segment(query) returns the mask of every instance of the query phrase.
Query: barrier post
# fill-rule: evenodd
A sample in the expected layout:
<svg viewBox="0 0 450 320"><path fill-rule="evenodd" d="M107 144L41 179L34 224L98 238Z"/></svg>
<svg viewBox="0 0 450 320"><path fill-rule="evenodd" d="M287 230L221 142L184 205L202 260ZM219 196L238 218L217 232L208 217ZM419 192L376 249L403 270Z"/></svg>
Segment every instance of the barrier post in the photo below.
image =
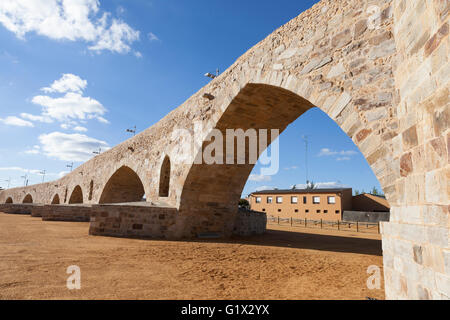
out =
<svg viewBox="0 0 450 320"><path fill-rule="evenodd" d="M339 220L337 221L338 231L340 230L340 221Z"/></svg>
<svg viewBox="0 0 450 320"><path fill-rule="evenodd" d="M323 227L323 220L321 218L320 224L321 226L321 230Z"/></svg>
<svg viewBox="0 0 450 320"><path fill-rule="evenodd" d="M356 224L357 228L357 232L359 232L359 224L358 220Z"/></svg>

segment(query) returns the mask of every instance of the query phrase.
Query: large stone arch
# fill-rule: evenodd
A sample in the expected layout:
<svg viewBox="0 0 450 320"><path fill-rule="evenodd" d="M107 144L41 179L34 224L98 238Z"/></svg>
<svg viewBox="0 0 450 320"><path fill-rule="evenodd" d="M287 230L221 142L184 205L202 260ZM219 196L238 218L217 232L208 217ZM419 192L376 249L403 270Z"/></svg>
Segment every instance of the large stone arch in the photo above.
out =
<svg viewBox="0 0 450 320"><path fill-rule="evenodd" d="M27 204L33 203L33 196L32 198L31 194L27 194L24 198L22 202L22 203Z"/></svg>
<svg viewBox="0 0 450 320"><path fill-rule="evenodd" d="M51 204L60 204L60 198L58 194L55 194L53 198L52 199Z"/></svg>
<svg viewBox="0 0 450 320"><path fill-rule="evenodd" d="M77 185L73 190L69 199L69 204L82 204L84 201L83 197L83 193L82 189L80 185Z"/></svg>
<svg viewBox="0 0 450 320"><path fill-rule="evenodd" d="M7 204L12 204L13 202L13 201L12 197L8 197L5 202Z"/></svg>
<svg viewBox="0 0 450 320"><path fill-rule="evenodd" d="M160 171L159 182L159 197L169 197L170 188L171 168L171 164L170 159L168 155L166 155L163 160Z"/></svg>
<svg viewBox="0 0 450 320"><path fill-rule="evenodd" d="M111 176L106 184L103 189L100 199L99 203L120 203L137 202L141 201L145 193L144 187L141 180L137 174L130 167L126 166L122 166Z"/></svg>

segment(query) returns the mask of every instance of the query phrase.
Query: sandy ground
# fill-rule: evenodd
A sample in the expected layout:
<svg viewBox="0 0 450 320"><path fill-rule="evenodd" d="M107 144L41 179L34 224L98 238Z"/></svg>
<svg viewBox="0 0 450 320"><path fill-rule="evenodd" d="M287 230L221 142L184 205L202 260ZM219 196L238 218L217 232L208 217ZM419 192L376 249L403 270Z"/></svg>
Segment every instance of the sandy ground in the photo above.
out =
<svg viewBox="0 0 450 320"><path fill-rule="evenodd" d="M89 223L46 222L24 215L9 215L0 213L0 299L364 299L368 297L384 299L383 287L379 290L369 290L366 285L368 265L377 265L382 269L381 242L379 235L295 227L271 225L266 235L222 241L157 241L96 237L88 236ZM81 290L67 290L66 283L68 276L66 267L77 264L81 270Z"/></svg>

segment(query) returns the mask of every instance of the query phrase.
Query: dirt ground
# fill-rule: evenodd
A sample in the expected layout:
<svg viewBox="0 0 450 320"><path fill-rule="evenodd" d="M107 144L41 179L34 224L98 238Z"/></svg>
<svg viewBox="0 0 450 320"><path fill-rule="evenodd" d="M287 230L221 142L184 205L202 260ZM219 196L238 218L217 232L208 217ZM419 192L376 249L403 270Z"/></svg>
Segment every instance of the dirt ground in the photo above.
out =
<svg viewBox="0 0 450 320"><path fill-rule="evenodd" d="M25 215L9 215L0 213L0 299L316 299L364 299L368 297L384 299L383 282L380 290L369 290L366 285L368 265L377 265L382 269L381 243L379 235L284 226L269 225L269 230L265 235L221 241L156 241L98 237L88 236L89 223L47 222ZM70 275L65 271L73 264L81 268L81 290L68 290L65 283Z"/></svg>

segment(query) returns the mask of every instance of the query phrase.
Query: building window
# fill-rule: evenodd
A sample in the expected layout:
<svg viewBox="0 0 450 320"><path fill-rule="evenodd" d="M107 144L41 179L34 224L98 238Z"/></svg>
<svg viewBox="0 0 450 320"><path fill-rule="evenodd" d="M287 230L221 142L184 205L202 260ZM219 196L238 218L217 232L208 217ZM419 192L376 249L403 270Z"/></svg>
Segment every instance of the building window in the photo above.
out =
<svg viewBox="0 0 450 320"><path fill-rule="evenodd" d="M321 213L321 210L316 210L317 213Z"/></svg>
<svg viewBox="0 0 450 320"><path fill-rule="evenodd" d="M278 212L281 212L281 209L278 209Z"/></svg>
<svg viewBox="0 0 450 320"><path fill-rule="evenodd" d="M328 204L335 204L336 202L336 197L334 196L329 196L328 199Z"/></svg>
<svg viewBox="0 0 450 320"><path fill-rule="evenodd" d="M309 210L305 210L305 213L309 213Z"/></svg>
<svg viewBox="0 0 450 320"><path fill-rule="evenodd" d="M306 204L307 202L307 198L305 195L303 198L303 204Z"/></svg>
<svg viewBox="0 0 450 320"><path fill-rule="evenodd" d="M276 202L280 204L283 203L283 197L279 196L280 197L276 197Z"/></svg>
<svg viewBox="0 0 450 320"><path fill-rule="evenodd" d="M300 211L297 209L295 209L295 213L298 213Z"/></svg>
<svg viewBox="0 0 450 320"><path fill-rule="evenodd" d="M335 213L338 214L340 213L340 210L336 210Z"/></svg>
<svg viewBox="0 0 450 320"><path fill-rule="evenodd" d="M273 197L267 197L267 203L270 204L273 202Z"/></svg>
<svg viewBox="0 0 450 320"><path fill-rule="evenodd" d="M313 204L320 204L320 196L314 196L313 199Z"/></svg>
<svg viewBox="0 0 450 320"><path fill-rule="evenodd" d="M256 201L255 199L256 203L261 203L261 197L256 197Z"/></svg>
<svg viewBox="0 0 450 320"><path fill-rule="evenodd" d="M264 212L267 210L264 208L261 210Z"/></svg>
<svg viewBox="0 0 450 320"><path fill-rule="evenodd" d="M324 213L328 213L328 210L324 210Z"/></svg>
<svg viewBox="0 0 450 320"><path fill-rule="evenodd" d="M293 204L297 204L298 202L298 197L296 196L292 196L291 199L291 203Z"/></svg>

